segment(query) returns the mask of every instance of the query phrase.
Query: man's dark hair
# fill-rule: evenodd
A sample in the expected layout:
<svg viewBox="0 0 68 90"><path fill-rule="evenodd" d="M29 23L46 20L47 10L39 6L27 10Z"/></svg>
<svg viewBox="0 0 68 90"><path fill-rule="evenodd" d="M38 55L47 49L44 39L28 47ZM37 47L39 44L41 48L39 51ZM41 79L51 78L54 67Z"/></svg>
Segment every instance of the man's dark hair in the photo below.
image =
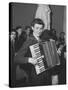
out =
<svg viewBox="0 0 68 90"><path fill-rule="evenodd" d="M60 35L63 34L65 35L65 32L60 32Z"/></svg>
<svg viewBox="0 0 68 90"><path fill-rule="evenodd" d="M16 32L18 29L22 29L22 26L17 26L16 28Z"/></svg>
<svg viewBox="0 0 68 90"><path fill-rule="evenodd" d="M12 29L11 32L16 32L15 29Z"/></svg>
<svg viewBox="0 0 68 90"><path fill-rule="evenodd" d="M10 36L12 32L15 32L16 33L15 29L12 29L9 33Z"/></svg>
<svg viewBox="0 0 68 90"><path fill-rule="evenodd" d="M31 27L29 26L25 26L25 30L29 29L27 28L31 29Z"/></svg>
<svg viewBox="0 0 68 90"><path fill-rule="evenodd" d="M43 29L44 28L44 24L42 20L38 18L36 18L32 21L31 26L35 27L33 26L36 24L38 24L43 25Z"/></svg>

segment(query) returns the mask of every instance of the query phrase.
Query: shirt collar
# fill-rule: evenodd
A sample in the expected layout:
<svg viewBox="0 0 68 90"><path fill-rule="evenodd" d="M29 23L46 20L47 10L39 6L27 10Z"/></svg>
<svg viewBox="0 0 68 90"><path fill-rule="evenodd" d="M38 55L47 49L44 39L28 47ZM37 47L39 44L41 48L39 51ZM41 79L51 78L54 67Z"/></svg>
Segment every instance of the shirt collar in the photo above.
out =
<svg viewBox="0 0 68 90"><path fill-rule="evenodd" d="M37 36L36 35L34 32L33 35L36 39L38 41L40 41L40 38Z"/></svg>

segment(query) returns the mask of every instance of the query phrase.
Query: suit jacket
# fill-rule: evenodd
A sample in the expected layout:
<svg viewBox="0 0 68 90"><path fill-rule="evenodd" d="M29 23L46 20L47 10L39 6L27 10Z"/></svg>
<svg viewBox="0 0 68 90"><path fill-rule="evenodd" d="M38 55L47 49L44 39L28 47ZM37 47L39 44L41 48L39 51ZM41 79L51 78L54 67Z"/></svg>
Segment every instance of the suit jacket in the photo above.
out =
<svg viewBox="0 0 68 90"><path fill-rule="evenodd" d="M21 35L18 37L19 36L16 37L15 48L15 52L18 52L20 48L21 48L27 37L26 34L27 33L23 31Z"/></svg>
<svg viewBox="0 0 68 90"><path fill-rule="evenodd" d="M25 41L21 48L18 52L18 53L15 57L15 59L14 59L16 63L21 64L28 63L28 58L31 57L32 57L31 54L29 47L29 46L34 44L38 42L35 38L34 36L30 36L30 38Z"/></svg>
<svg viewBox="0 0 68 90"><path fill-rule="evenodd" d="M33 65L29 63L28 62L28 58L31 57L32 57L29 47L31 45L38 43L38 42L35 37L31 35L29 39L26 40L26 42L24 42L23 46L21 48L18 53L15 57L14 59L16 64L20 64L22 68L26 69L27 72L29 76L29 82L34 85L37 85L44 84L40 82L43 81L50 81L48 80L45 80L45 77L47 79L48 78L49 79L48 74L48 72L47 71L39 75L37 75L35 70L34 65ZM24 64L24 65L23 66L23 64ZM45 82L45 84L46 84L46 83Z"/></svg>

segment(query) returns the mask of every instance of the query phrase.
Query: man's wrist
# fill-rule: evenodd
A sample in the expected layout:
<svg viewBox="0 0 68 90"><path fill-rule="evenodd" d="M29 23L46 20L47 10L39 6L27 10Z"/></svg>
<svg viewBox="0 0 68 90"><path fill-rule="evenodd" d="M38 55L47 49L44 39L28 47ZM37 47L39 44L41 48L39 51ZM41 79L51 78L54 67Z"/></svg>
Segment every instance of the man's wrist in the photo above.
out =
<svg viewBox="0 0 68 90"><path fill-rule="evenodd" d="M31 63L31 58L28 58L28 63Z"/></svg>

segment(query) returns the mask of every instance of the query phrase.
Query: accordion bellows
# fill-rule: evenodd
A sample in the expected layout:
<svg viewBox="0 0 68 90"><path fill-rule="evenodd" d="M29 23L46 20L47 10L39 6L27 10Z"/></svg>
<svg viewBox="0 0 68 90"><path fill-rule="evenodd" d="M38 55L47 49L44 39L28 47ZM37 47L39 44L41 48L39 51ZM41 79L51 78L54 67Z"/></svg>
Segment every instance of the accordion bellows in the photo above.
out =
<svg viewBox="0 0 68 90"><path fill-rule="evenodd" d="M30 46L30 50L32 55L32 59L33 58L38 61L37 62L35 65L35 68L37 76L39 74L40 74L46 70L47 70L57 65L60 65L60 61L59 56L58 56L56 47L55 42L54 40L51 40L49 41L38 43L35 44Z"/></svg>

